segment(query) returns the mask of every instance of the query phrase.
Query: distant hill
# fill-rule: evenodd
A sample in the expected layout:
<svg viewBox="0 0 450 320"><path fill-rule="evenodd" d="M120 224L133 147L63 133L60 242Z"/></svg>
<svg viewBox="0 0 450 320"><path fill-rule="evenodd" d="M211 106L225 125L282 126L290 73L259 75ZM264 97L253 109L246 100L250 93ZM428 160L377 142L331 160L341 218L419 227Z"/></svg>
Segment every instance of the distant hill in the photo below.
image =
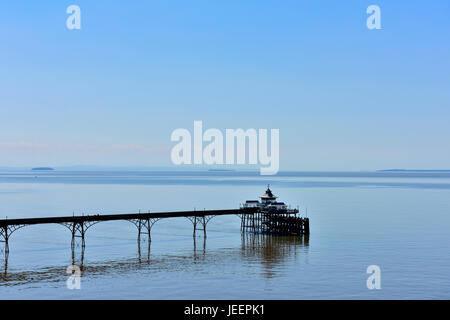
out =
<svg viewBox="0 0 450 320"><path fill-rule="evenodd" d="M48 167L35 167L37 168L33 168L30 170L37 171L50 171L54 170L54 168Z"/></svg>

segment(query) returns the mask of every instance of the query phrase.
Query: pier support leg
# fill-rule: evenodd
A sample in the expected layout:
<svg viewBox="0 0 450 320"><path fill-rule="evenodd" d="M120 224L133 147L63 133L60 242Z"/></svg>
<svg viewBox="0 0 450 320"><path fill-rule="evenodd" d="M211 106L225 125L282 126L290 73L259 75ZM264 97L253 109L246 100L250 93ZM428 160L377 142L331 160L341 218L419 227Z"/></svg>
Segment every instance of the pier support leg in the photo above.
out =
<svg viewBox="0 0 450 320"><path fill-rule="evenodd" d="M5 226L0 228L0 242L4 243L3 244L3 251L6 258L9 254L9 233L8 226Z"/></svg>
<svg viewBox="0 0 450 320"><path fill-rule="evenodd" d="M215 216L205 216L201 215L203 216L185 217L188 218L190 220L193 225L193 236L195 239L197 229L203 230L203 235L205 239L207 236L206 229L207 223ZM200 228L197 227L200 222L201 226Z"/></svg>
<svg viewBox="0 0 450 320"><path fill-rule="evenodd" d="M131 222L137 227L138 231L138 238L137 236L138 243L140 243L142 238L141 237L143 234L147 234L149 244L151 241L151 232L152 226L160 219L158 218L145 218L141 219L137 219L129 220Z"/></svg>
<svg viewBox="0 0 450 320"><path fill-rule="evenodd" d="M141 242L138 242L138 259L139 263L141 263L143 259L142 260L143 256L142 251L141 248ZM146 258L146 262L150 262L150 254L151 242L148 242L147 245L147 253L148 254L144 255L144 258Z"/></svg>
<svg viewBox="0 0 450 320"><path fill-rule="evenodd" d="M193 239L193 253L194 259L196 259L198 258L197 245L197 240L195 236ZM206 238L203 238L202 255L204 256L206 253Z"/></svg>
<svg viewBox="0 0 450 320"><path fill-rule="evenodd" d="M150 220L151 219L139 219L136 223L136 224L138 231L138 239L137 239L140 244L141 240L141 235L143 234L147 234L148 240L148 242L151 242L151 230L152 224Z"/></svg>
<svg viewBox="0 0 450 320"><path fill-rule="evenodd" d="M76 238L80 238L81 240L81 246L84 250L85 246L85 233L87 229L87 227L84 222L72 222L74 223L70 223L70 225L69 229L71 230L72 236L71 243L71 247L74 248L76 244Z"/></svg>
<svg viewBox="0 0 450 320"><path fill-rule="evenodd" d="M9 249L8 240L9 236L8 231L8 227L6 226L1 228L0 229L0 242L4 243L3 244L3 249L2 247L4 263L3 277L6 279L8 265Z"/></svg>
<svg viewBox="0 0 450 320"><path fill-rule="evenodd" d="M71 245L72 261L72 265L76 265L80 267L81 268L83 267L84 261L85 246L82 245L81 248L80 256L80 260L78 262L77 259L76 250L75 245Z"/></svg>
<svg viewBox="0 0 450 320"><path fill-rule="evenodd" d="M203 230L204 238L205 240L207 236L206 233L206 227L207 223L204 215L202 220Z"/></svg>
<svg viewBox="0 0 450 320"><path fill-rule="evenodd" d="M193 220L193 231L194 243L195 241L196 232L197 224L197 217L194 217Z"/></svg>
<svg viewBox="0 0 450 320"><path fill-rule="evenodd" d="M309 218L304 218L304 234L309 236L310 232L309 222Z"/></svg>
<svg viewBox="0 0 450 320"><path fill-rule="evenodd" d="M17 230L25 226L26 225L9 225L5 224L0 227L0 247L2 244L2 248L0 248L0 252L2 252L4 257L4 275L6 276L7 271L8 259L10 250L9 249L9 239L12 233Z"/></svg>
<svg viewBox="0 0 450 320"><path fill-rule="evenodd" d="M81 224L81 232L82 246L83 251L85 247L85 231L84 224L85 223Z"/></svg>
<svg viewBox="0 0 450 320"><path fill-rule="evenodd" d="M148 238L148 243L150 243L152 241L151 236L151 229L154 222L152 223L151 224L150 219L147 219L145 222L145 227L147 232Z"/></svg>
<svg viewBox="0 0 450 320"><path fill-rule="evenodd" d="M4 257L4 261L3 266L4 266L3 271L3 275L2 273L3 279L4 280L6 280L8 267L8 254L5 253ZM1 280L1 275L0 278Z"/></svg>
<svg viewBox="0 0 450 320"><path fill-rule="evenodd" d="M137 225L138 231L138 239L137 237L139 252L139 256L140 254L140 245L141 235L142 225L142 221L143 220L139 219L138 226Z"/></svg>
<svg viewBox="0 0 450 320"><path fill-rule="evenodd" d="M60 223L69 229L71 233L71 242L72 264L77 265L82 268L84 263L85 245L86 247L85 237L86 231L93 225L100 221L85 221L79 220L79 221ZM80 260L77 264L76 257L76 251L77 243L76 239L78 238L81 239L81 245Z"/></svg>

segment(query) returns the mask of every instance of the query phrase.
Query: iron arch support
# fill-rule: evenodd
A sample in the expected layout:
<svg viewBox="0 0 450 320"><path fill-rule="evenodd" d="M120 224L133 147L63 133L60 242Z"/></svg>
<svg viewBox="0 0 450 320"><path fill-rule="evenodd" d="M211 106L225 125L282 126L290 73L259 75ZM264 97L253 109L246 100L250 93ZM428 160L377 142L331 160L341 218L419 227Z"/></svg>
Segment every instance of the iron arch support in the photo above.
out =
<svg viewBox="0 0 450 320"><path fill-rule="evenodd" d="M5 255L5 257L7 257L9 253L9 239L12 234L13 233L19 229L23 228L21 227L27 226L24 224L20 224L22 225L4 225L0 227L0 242L4 242L4 248L3 248Z"/></svg>

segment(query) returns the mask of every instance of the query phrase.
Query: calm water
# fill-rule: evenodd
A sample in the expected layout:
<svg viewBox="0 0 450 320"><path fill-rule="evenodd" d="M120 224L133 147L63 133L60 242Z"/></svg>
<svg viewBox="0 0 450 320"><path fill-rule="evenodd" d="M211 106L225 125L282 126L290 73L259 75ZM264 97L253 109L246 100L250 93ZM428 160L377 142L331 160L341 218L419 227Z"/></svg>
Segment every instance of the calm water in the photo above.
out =
<svg viewBox="0 0 450 320"><path fill-rule="evenodd" d="M132 212L147 211L237 208L241 202L262 195L268 182L281 200L297 207L311 218L311 234L309 239L282 237L268 237L240 234L240 219L236 216L214 217L208 225L208 236L205 242L202 236L193 239L191 221L181 218L158 221L152 229L152 243L138 246L136 226L126 221L104 222L94 225L87 231L86 248L83 256L79 246L72 257L70 232L61 225L28 226L16 231L10 238L10 252L6 266L3 252L0 258L0 299L7 299L78 299L311 299L315 298L332 299L399 299L450 298L450 173L282 173L274 177L262 177L254 173L220 172L56 172L0 172L0 216L11 218ZM80 290L68 290L66 286L66 267L74 262L83 266ZM377 264L381 269L381 290L368 290L366 286L366 267Z"/></svg>

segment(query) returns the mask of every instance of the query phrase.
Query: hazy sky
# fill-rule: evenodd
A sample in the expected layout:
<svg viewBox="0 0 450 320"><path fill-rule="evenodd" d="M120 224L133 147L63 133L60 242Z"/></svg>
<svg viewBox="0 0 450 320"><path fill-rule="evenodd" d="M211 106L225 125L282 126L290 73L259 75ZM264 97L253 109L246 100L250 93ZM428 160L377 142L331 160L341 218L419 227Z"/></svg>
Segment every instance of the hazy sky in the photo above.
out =
<svg viewBox="0 0 450 320"><path fill-rule="evenodd" d="M450 169L450 1L263 1L244 0L190 1L15 1L0 2L0 166L121 165L157 166L170 165L171 133L176 128L192 129L194 120L202 120L205 128L280 128L280 169L311 170L368 170L389 168ZM373 3L381 7L381 30L368 30L366 8ZM66 9L71 3L81 7L81 30L68 30Z"/></svg>

